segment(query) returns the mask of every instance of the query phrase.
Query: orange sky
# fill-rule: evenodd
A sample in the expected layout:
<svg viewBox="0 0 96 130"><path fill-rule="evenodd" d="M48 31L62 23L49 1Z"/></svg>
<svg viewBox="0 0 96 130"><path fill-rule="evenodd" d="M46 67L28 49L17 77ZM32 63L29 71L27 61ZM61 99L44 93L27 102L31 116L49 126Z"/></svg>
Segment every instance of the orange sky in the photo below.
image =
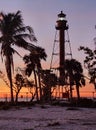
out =
<svg viewBox="0 0 96 130"><path fill-rule="evenodd" d="M80 88L80 95L81 95L81 97L93 97L93 92L95 92L93 84L88 84L88 82L85 87L82 87ZM4 81L1 80L0 78L0 94L2 98L4 96L5 97L7 93L7 95L10 95L10 88L7 87L6 84L4 83ZM23 88L21 91L20 95L22 95L23 94L26 95L26 92L28 92L29 93L28 89ZM75 89L73 90L73 95L76 96L76 90ZM96 97L96 93L94 93L94 95ZM75 87L74 87L75 88ZM30 95L30 94L29 95Z"/></svg>

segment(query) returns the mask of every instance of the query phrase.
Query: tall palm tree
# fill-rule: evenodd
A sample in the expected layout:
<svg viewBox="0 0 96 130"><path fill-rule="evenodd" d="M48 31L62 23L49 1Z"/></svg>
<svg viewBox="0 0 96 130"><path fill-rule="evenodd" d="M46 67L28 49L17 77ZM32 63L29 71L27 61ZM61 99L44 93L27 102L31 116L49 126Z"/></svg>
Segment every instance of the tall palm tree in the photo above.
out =
<svg viewBox="0 0 96 130"><path fill-rule="evenodd" d="M34 77L36 89L36 94L37 102L39 100L38 93L38 87L36 73L36 68L35 63L36 61L34 60L37 60L35 56L32 56L34 55L30 53L29 55L25 55L23 59L26 65L26 70L25 71L27 76L28 76L29 78L33 71L34 74Z"/></svg>
<svg viewBox="0 0 96 130"><path fill-rule="evenodd" d="M80 99L80 95L79 88L80 86L85 85L85 80L83 74L83 69L81 63L74 59L68 60L68 58L65 62L65 70L66 82L69 83L70 87L70 98L72 98L72 86L75 85L76 85L77 96L79 100Z"/></svg>
<svg viewBox="0 0 96 130"><path fill-rule="evenodd" d="M17 54L20 54L12 47L15 45L19 47L21 47L28 50L34 50L34 46L26 41L26 38L29 38L29 40L34 41L36 41L36 39L34 35L33 29L29 26L25 26L23 23L23 21L22 16L20 11L15 12L17 13L10 13L6 14L2 12L1 11L0 18L0 36L1 52L1 57L3 61L3 57L5 61L5 65L8 79L9 79L10 84L11 98L11 102L14 102L13 92L12 83L12 67L14 72L13 56L13 55L16 51Z"/></svg>
<svg viewBox="0 0 96 130"><path fill-rule="evenodd" d="M31 52L29 55L25 55L23 59L26 65L26 75L30 76L32 73L33 71L34 75L36 90L37 101L38 99L39 101L38 92L38 86L39 84L40 94L40 99L42 96L42 92L40 78L40 72L42 68L41 63L42 58L44 60L46 60L47 55L46 54L44 49L40 47L36 47L36 53ZM38 80L37 78L38 75Z"/></svg>

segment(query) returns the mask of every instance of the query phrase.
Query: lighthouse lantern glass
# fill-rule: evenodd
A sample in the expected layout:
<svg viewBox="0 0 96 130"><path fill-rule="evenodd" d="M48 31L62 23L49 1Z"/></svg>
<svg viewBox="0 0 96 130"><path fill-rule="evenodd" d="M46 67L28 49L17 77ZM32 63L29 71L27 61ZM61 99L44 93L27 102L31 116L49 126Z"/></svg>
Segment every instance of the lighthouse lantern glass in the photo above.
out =
<svg viewBox="0 0 96 130"><path fill-rule="evenodd" d="M62 21L66 19L64 17L60 17L59 16L58 20Z"/></svg>

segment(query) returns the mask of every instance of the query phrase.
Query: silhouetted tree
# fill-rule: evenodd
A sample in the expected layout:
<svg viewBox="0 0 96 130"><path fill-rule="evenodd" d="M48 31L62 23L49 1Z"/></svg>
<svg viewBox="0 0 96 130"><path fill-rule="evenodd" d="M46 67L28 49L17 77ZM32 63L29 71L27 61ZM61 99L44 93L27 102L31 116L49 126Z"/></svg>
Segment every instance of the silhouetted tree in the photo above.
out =
<svg viewBox="0 0 96 130"><path fill-rule="evenodd" d="M15 91L16 95L15 103L16 102L18 102L18 96L20 92L20 90L24 87L28 88L31 87L32 89L33 85L33 82L28 80L27 78L22 76L21 74L17 73L15 77L15 82L14 83L13 90Z"/></svg>
<svg viewBox="0 0 96 130"><path fill-rule="evenodd" d="M15 84L14 82L15 86L14 89L16 93L16 97L15 101L18 102L18 95L22 87L24 87L24 79L22 75L20 74L16 74L15 79Z"/></svg>
<svg viewBox="0 0 96 130"><path fill-rule="evenodd" d="M93 50L87 47L82 46L78 49L81 50L83 50L86 56L85 55L84 63L85 67L88 71L88 73L90 77L90 83L93 83L94 85L95 90L96 88L96 49Z"/></svg>
<svg viewBox="0 0 96 130"><path fill-rule="evenodd" d="M42 83L41 81L43 88L43 93L42 98L46 101L51 101L52 94L53 92L52 91L52 87L55 88L57 84L58 80L56 75L49 70L42 70L41 77L42 81L41 79Z"/></svg>
<svg viewBox="0 0 96 130"><path fill-rule="evenodd" d="M8 79L9 79L10 85L11 98L11 102L14 102L13 92L12 81L12 67L14 72L13 56L14 53L20 54L12 47L15 45L19 47L21 47L28 50L34 50L34 46L26 41L25 39L28 38L32 41L36 41L36 39L34 35L33 29L29 26L25 26L23 23L23 21L22 16L20 11L15 12L17 13L10 13L6 14L2 12L1 11L0 18L0 36L1 50L1 54L2 60L4 56L6 70Z"/></svg>
<svg viewBox="0 0 96 130"><path fill-rule="evenodd" d="M36 53L32 53L32 51L29 55L25 55L23 59L26 65L26 75L30 76L32 73L33 71L34 75L36 90L37 101L38 99L39 101L38 92L38 86L39 84L40 94L40 99L42 96L42 91L41 86L40 75L42 67L41 66L41 62L42 58L44 60L46 60L47 55L46 54L44 49L40 47L36 47ZM37 78L38 76L38 80Z"/></svg>
<svg viewBox="0 0 96 130"><path fill-rule="evenodd" d="M81 63L74 59L69 60L67 59L66 58L65 65L65 79L66 83L70 85L70 97L72 100L72 91L73 87L72 89L73 85L76 85L77 96L79 100L80 99L80 95L79 88L80 86L85 85L85 80L83 74L83 69L81 65Z"/></svg>

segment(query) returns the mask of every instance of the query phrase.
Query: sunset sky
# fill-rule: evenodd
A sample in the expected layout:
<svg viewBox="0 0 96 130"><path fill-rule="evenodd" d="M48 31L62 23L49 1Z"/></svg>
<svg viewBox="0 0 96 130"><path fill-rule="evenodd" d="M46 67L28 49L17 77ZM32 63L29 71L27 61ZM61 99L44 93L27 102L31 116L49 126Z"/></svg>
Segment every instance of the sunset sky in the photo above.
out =
<svg viewBox="0 0 96 130"><path fill-rule="evenodd" d="M93 48L94 46L94 42L93 40L96 35L96 31L95 27L96 21L96 0L0 0L0 11L2 11L6 13L11 12L15 12L19 10L21 10L24 21L24 24L27 25L32 26L33 28L38 41L36 44L37 45L42 47L46 49L45 50L48 56L47 61L44 65L45 67L47 64L48 68L50 65L50 61L54 39L55 33L55 27L58 13L62 12L61 11L61 10L66 14L66 18L68 21L69 28L69 32L71 44L73 55L73 57L82 62L84 57L83 56L82 52L78 52L78 49L80 45L87 46ZM14 61L16 66L22 66L20 60L21 59L17 57L17 61ZM4 69L4 63L2 64L0 58L0 64L1 70ZM20 50L20 52L22 55L24 51Z"/></svg>

